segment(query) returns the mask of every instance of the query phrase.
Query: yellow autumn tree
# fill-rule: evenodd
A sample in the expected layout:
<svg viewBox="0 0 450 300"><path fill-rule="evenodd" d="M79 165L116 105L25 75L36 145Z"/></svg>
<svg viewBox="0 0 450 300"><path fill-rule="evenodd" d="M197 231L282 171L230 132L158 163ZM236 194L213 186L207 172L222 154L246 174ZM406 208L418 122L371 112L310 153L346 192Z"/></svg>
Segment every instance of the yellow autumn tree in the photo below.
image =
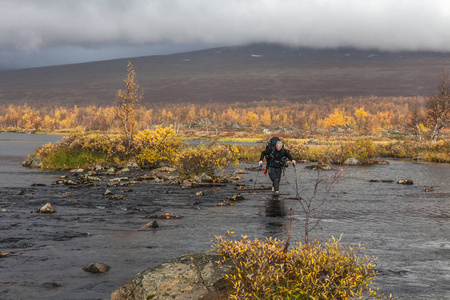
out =
<svg viewBox="0 0 450 300"><path fill-rule="evenodd" d="M355 111L355 114L356 124L359 129L366 127L368 113L364 110L364 107L361 107Z"/></svg>
<svg viewBox="0 0 450 300"><path fill-rule="evenodd" d="M139 90L139 86L136 80L136 73L133 65L128 61L127 71L128 73L126 79L124 80L125 84L125 90L119 89L116 95L116 100L115 104L116 110L116 118L118 121L121 132L124 135L129 149L131 148L135 131L136 123L136 116L135 111L139 101L143 98L143 91Z"/></svg>
<svg viewBox="0 0 450 300"><path fill-rule="evenodd" d="M264 112L260 117L261 124L265 125L266 126L270 126L271 124L271 116L270 109L265 107Z"/></svg>
<svg viewBox="0 0 450 300"><path fill-rule="evenodd" d="M259 119L257 114L251 111L248 111L245 117L245 119L246 125L253 126L257 126L258 124L258 119Z"/></svg>
<svg viewBox="0 0 450 300"><path fill-rule="evenodd" d="M341 128L349 126L354 122L353 118L346 115L345 109L339 110L341 109L335 108L334 113L329 115L328 117L324 119L323 124L328 128L336 128L340 127Z"/></svg>

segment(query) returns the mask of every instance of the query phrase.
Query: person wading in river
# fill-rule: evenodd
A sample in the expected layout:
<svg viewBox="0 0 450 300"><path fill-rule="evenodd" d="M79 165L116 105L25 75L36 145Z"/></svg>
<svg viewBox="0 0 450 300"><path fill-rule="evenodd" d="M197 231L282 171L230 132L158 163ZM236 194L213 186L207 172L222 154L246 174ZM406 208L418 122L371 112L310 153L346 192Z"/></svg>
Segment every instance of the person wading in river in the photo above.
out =
<svg viewBox="0 0 450 300"><path fill-rule="evenodd" d="M296 162L292 157L289 150L285 149L283 143L280 139L275 137L270 140L268 147L261 153L259 164L261 167L265 156L267 160L267 168L270 178L272 182L272 190L279 194L279 186L282 174L282 169L287 166L287 160L293 161L292 162L295 167ZM275 144L275 146L272 145Z"/></svg>

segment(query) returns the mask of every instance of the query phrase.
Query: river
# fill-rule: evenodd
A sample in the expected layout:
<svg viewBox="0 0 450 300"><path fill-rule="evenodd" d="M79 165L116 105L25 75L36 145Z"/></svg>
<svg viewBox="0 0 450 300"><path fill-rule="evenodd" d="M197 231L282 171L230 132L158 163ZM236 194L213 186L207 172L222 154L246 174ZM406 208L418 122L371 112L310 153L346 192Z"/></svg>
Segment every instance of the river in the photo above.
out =
<svg viewBox="0 0 450 300"><path fill-rule="evenodd" d="M53 172L44 172L39 170L23 168L21 164L25 161L28 155L32 153L35 148L51 142L54 143L62 139L62 135L56 135L22 134L18 133L2 132L0 136L0 188L5 187L20 187L29 185L38 181L49 183L58 176Z"/></svg>
<svg viewBox="0 0 450 300"><path fill-rule="evenodd" d="M290 208L294 210L292 229L293 240L303 240L302 229L304 217L297 202L292 200L264 201L265 195L247 195L233 206L216 205L237 193L232 183L221 189L182 189L178 186L161 183L146 182L126 187L110 187L113 193L127 195L128 201L110 201L103 194L108 187L102 182L96 186L76 188L50 184L62 174L21 168L20 164L35 147L50 141L54 142L61 137L0 133L1 180L0 193L0 251L11 255L0 259L0 299L108 299L112 291L131 279L134 274L186 253L208 251L215 236L225 234L227 230L236 232L234 236L247 235L251 238L276 237L284 239ZM346 167L342 175L333 186L324 206L319 210L321 222L310 235L322 240L342 236L342 243L354 245L361 243L365 248L363 254L377 257L377 271L381 273L373 283L383 292L404 299L450 299L450 165L393 160L389 165L355 166ZM296 169L289 167L281 185L282 191L294 195L295 178L297 178L302 197L310 197L317 173L299 164ZM182 219L158 220L159 228L149 230L137 231L150 220L144 218L148 213L167 212L182 215ZM248 186L256 184L269 185L269 179L260 173L248 171L241 181ZM92 262L104 262L112 267L107 274L94 274L83 272L82 267ZM51 215L32 214L47 202L51 202L57 212ZM414 185L402 185L394 183L403 178L414 180ZM393 180L393 183L375 182L370 180ZM198 190L204 191L204 196L195 195ZM243 169L249 164L242 164L236 169ZM428 187L434 187L430 193L424 190ZM316 198L323 196L323 189ZM334 171L322 173L332 175ZM38 187L31 183L42 183Z"/></svg>

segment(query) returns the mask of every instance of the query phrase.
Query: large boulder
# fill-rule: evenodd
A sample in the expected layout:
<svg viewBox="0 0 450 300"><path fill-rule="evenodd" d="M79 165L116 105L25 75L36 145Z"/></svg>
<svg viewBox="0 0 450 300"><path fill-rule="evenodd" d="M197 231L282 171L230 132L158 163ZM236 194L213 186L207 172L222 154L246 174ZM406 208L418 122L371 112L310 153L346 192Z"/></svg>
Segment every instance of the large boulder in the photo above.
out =
<svg viewBox="0 0 450 300"><path fill-rule="evenodd" d="M194 254L183 255L175 259L149 269L137 274L133 279L112 293L111 300L140 299L183 299L187 300L208 299L227 299L223 296L226 289L225 274L229 273L232 268L232 264L228 263L220 265L216 262L221 259L221 255L200 253Z"/></svg>

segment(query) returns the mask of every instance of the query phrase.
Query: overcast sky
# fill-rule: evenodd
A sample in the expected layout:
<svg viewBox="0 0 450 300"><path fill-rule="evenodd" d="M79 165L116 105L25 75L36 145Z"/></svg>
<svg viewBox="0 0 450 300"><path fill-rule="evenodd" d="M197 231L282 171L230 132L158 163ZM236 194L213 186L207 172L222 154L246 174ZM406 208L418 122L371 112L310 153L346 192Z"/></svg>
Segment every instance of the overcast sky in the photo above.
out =
<svg viewBox="0 0 450 300"><path fill-rule="evenodd" d="M450 0L226 0L0 0L0 69L61 64L179 52L226 45L240 45L257 42L271 42L294 46L322 48L351 47L366 49L413 51L419 50L450 51Z"/></svg>

